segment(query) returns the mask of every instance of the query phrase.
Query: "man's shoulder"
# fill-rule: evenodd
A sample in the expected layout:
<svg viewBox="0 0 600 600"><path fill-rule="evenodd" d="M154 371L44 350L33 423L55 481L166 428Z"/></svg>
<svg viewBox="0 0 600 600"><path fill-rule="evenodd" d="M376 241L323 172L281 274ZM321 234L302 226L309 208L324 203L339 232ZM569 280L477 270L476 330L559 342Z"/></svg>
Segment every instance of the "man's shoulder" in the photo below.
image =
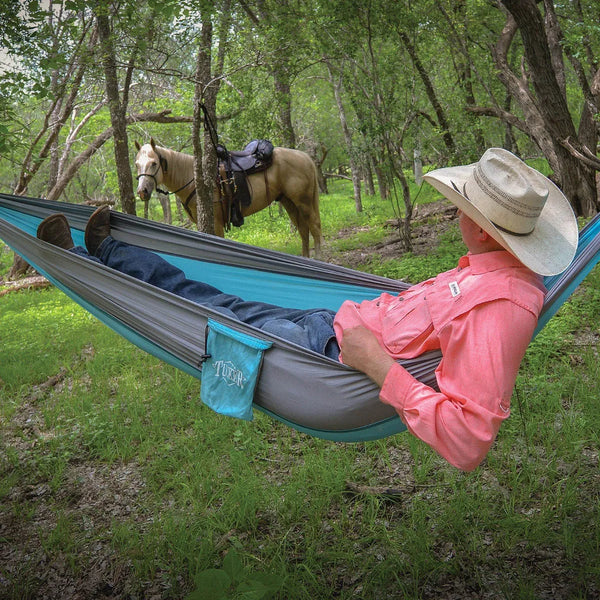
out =
<svg viewBox="0 0 600 600"><path fill-rule="evenodd" d="M537 317L540 313L543 306L545 291L540 277L522 265L509 260L502 267L496 260L494 268L484 269L475 261L477 268L459 268L440 274L436 279L436 284L428 295L427 301L434 320L441 324L489 303L500 301L507 301L528 311Z"/></svg>

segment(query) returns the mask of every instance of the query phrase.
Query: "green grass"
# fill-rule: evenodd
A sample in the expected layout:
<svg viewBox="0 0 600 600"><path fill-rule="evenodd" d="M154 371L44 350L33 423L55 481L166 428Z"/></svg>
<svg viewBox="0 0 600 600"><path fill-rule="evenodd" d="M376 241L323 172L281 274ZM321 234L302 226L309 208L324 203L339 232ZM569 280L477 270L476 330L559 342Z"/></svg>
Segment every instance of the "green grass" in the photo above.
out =
<svg viewBox="0 0 600 600"><path fill-rule="evenodd" d="M600 271L598 267L530 346L519 375L511 414L483 466L467 475L450 467L424 444L407 433L370 443L340 444L307 437L257 412L254 422L235 421L215 414L199 402L199 382L147 355L111 332L56 289L12 293L0 298L0 557L0 598L69 597L67 582L73 582L79 597L164 598L272 598L308 600L338 598L596 598L600 593L600 479L599 475L600 369L597 350L600 309ZM349 248L343 244L375 244L392 233L382 224L394 214L377 199L364 199L365 213L356 215L349 186L339 185L322 201L325 236L333 253ZM413 280L445 268L462 252L456 232L449 231L430 255L366 263L364 268ZM286 219L273 210L260 213L234 234L243 241L300 253L300 245ZM360 235L342 243L336 233L347 226L361 227ZM379 487L396 488L396 495L377 493ZM348 482L364 487L363 492L351 491Z"/></svg>

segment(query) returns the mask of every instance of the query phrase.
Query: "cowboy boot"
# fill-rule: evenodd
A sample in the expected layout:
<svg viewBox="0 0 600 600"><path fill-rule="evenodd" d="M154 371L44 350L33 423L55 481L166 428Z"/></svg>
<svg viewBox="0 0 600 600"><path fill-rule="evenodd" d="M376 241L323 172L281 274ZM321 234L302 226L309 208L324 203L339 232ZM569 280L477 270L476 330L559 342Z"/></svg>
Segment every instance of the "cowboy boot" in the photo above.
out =
<svg viewBox="0 0 600 600"><path fill-rule="evenodd" d="M85 243L89 253L95 255L102 242L110 235L110 210L108 206L104 205L94 211L87 224L85 231Z"/></svg>
<svg viewBox="0 0 600 600"><path fill-rule="evenodd" d="M71 233L69 224L64 214L57 213L49 216L40 222L37 231L37 238L66 250L73 248L74 244Z"/></svg>

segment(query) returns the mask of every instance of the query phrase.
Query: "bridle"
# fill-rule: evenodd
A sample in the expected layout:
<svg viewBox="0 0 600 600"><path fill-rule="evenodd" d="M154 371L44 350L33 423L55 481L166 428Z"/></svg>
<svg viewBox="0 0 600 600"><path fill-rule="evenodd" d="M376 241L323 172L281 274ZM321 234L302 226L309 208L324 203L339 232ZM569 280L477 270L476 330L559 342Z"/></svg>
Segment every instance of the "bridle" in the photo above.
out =
<svg viewBox="0 0 600 600"><path fill-rule="evenodd" d="M141 173L136 176L136 180L138 180L142 177L149 177L153 179L155 186L156 191L163 194L167 195L170 193L166 190L162 190L158 187L158 183L156 177L157 173L162 169L163 161L164 160L159 154L159 162L154 173ZM166 169L163 170L166 171Z"/></svg>
<svg viewBox="0 0 600 600"><path fill-rule="evenodd" d="M158 187L158 183L156 176L161 169L163 170L163 174L168 171L168 164L166 159L155 150L156 153L159 159L159 162L154 173L141 173L136 176L136 180L139 180L142 176L150 177L154 182L156 191L166 195L173 194L177 195L181 191L194 182L194 177L185 184L173 192L167 190L163 190ZM183 206L191 217L191 212L188 205L196 193L195 185L194 187L187 197L183 202Z"/></svg>

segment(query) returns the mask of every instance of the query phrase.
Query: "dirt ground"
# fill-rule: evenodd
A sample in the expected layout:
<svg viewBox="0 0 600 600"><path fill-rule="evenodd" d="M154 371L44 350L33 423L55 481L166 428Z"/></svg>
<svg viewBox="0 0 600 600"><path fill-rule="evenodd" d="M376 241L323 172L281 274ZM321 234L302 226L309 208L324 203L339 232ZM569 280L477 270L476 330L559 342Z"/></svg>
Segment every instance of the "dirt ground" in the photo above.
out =
<svg viewBox="0 0 600 600"><path fill-rule="evenodd" d="M448 200L441 200L437 202L418 206L411 222L411 234L412 252L416 255L425 255L437 246L440 235L449 229L456 220L456 210ZM368 261L370 256L378 255L382 261L400 257L404 251L403 242L400 236L397 222L388 221L389 234L384 241L369 247L344 252L334 256L328 253L326 243L324 251L324 260L335 263L341 263L352 268L356 268ZM338 238L351 238L356 232L357 228L346 228L339 231Z"/></svg>

